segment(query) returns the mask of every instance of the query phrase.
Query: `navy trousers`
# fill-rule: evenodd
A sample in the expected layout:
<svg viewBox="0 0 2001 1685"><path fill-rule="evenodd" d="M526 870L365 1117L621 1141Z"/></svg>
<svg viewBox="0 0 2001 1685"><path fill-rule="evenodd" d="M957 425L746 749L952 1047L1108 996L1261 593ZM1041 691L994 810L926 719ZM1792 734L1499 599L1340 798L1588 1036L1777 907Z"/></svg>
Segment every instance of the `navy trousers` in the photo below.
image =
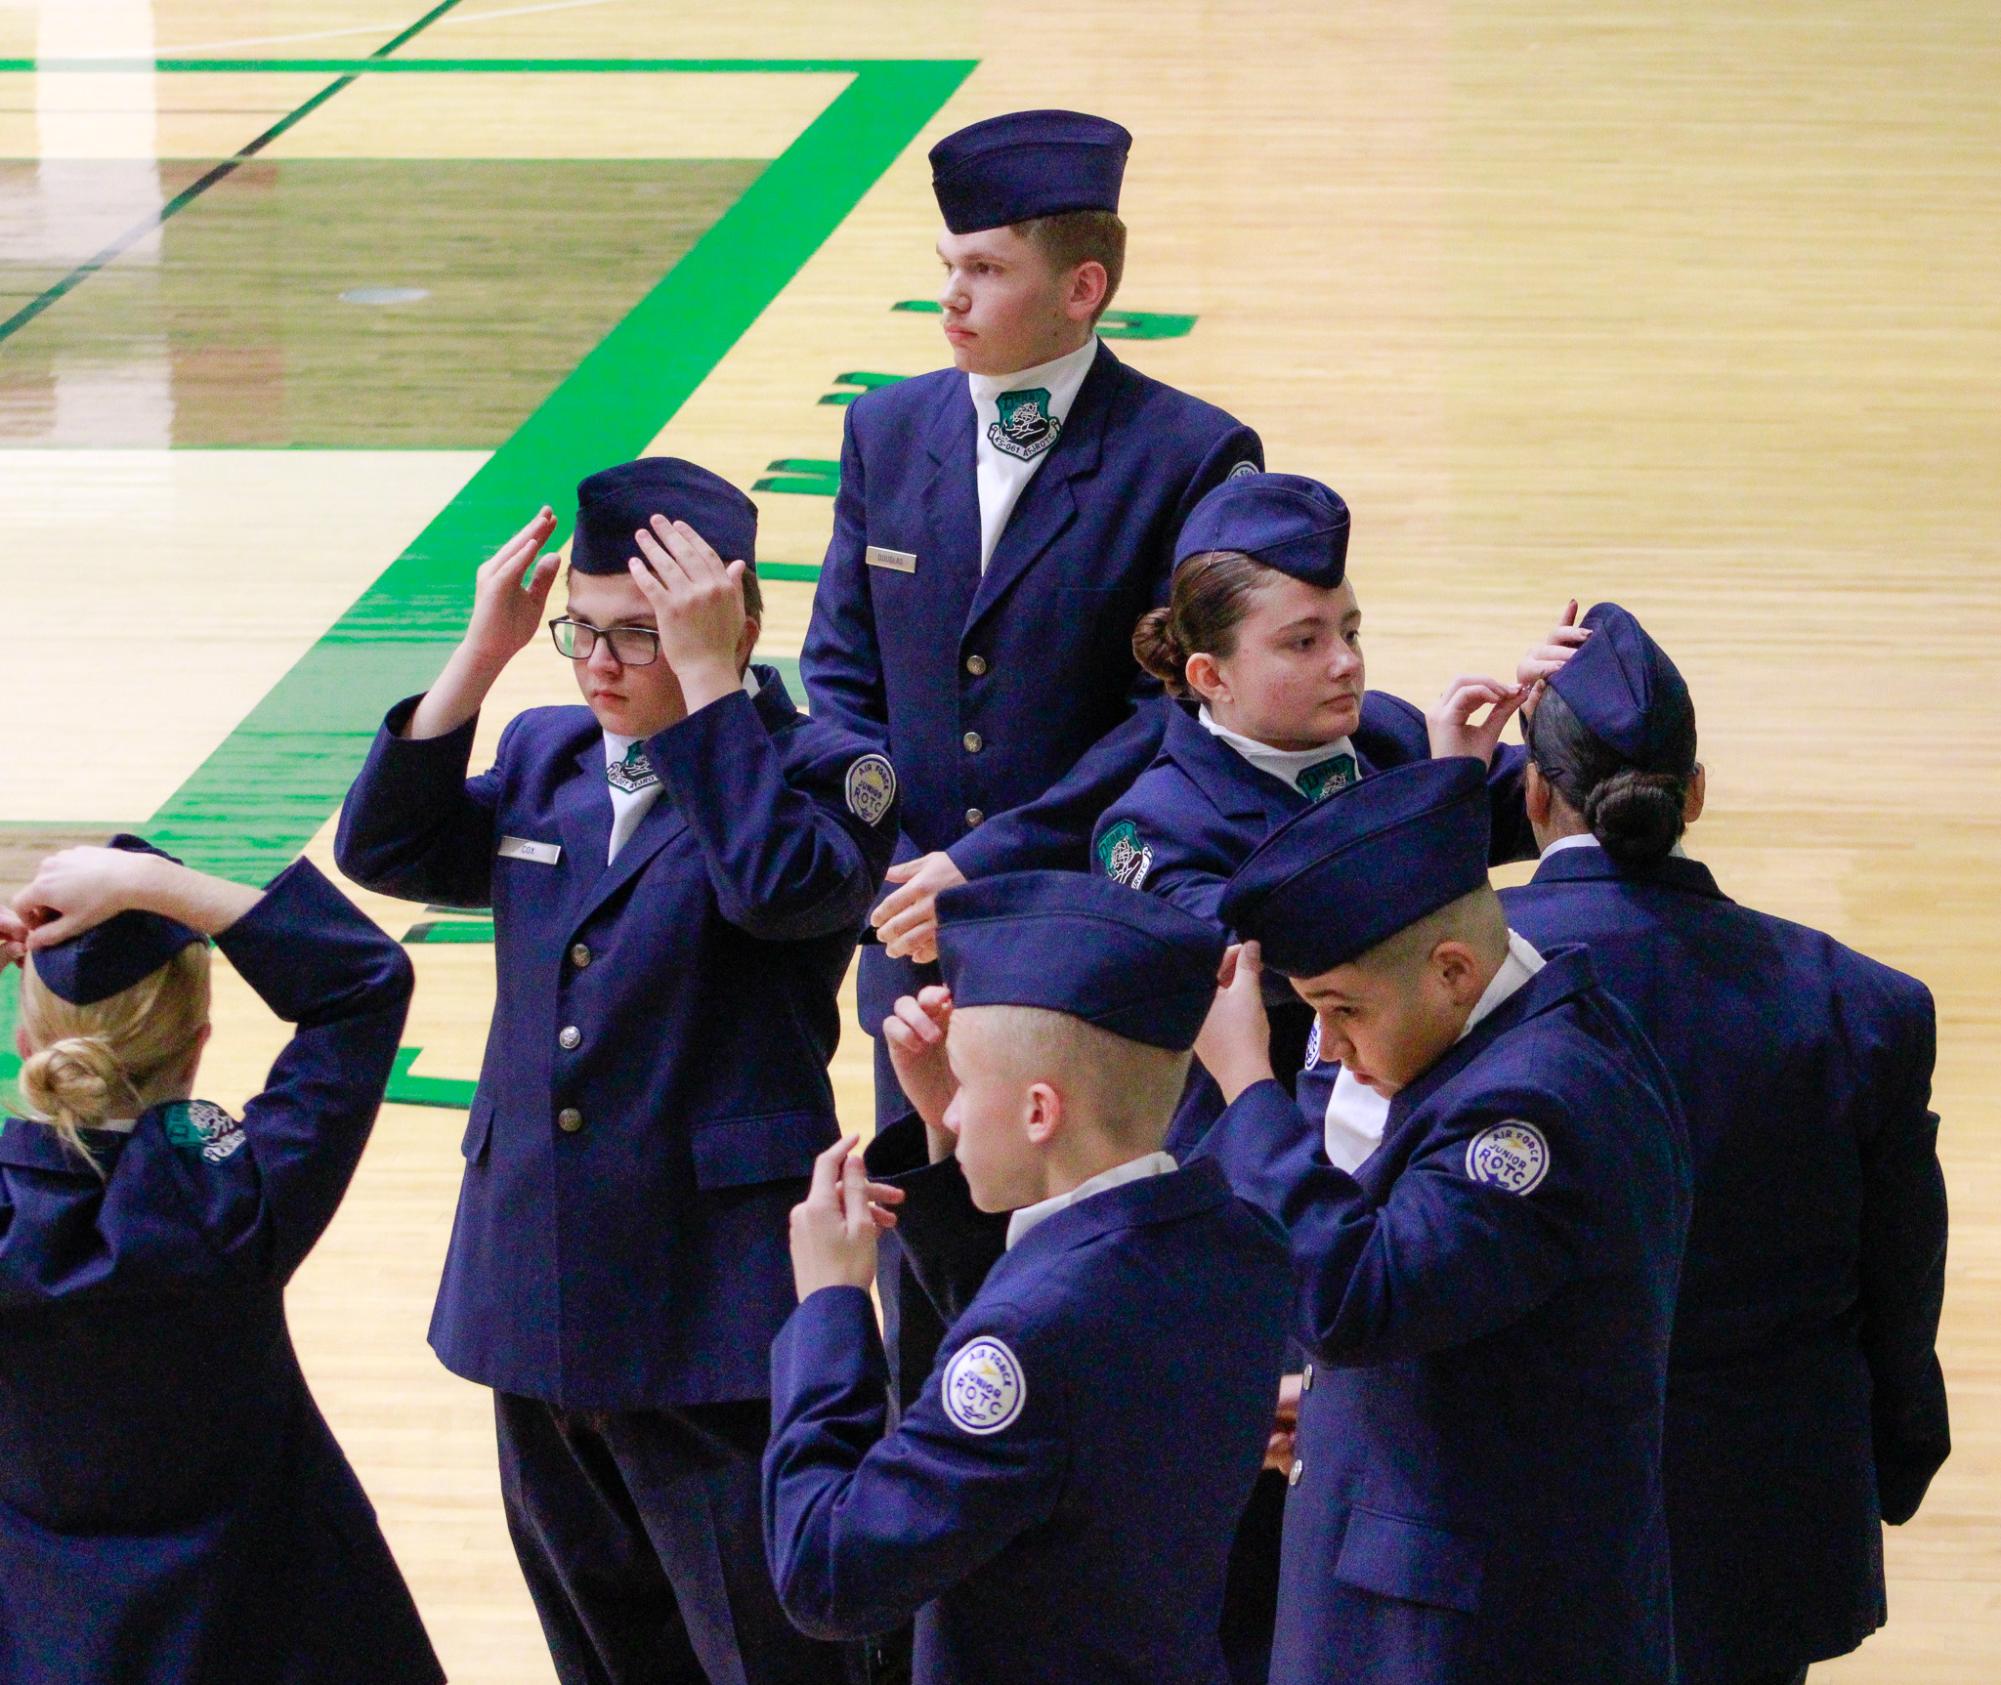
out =
<svg viewBox="0 0 2001 1685"><path fill-rule="evenodd" d="M495 1393L503 1497L510 1533L562 1685L848 1685L848 1648L807 1639L791 1626L777 1601L765 1555L761 1527L760 1461L771 1423L767 1400L638 1412L565 1412L539 1400Z"/></svg>

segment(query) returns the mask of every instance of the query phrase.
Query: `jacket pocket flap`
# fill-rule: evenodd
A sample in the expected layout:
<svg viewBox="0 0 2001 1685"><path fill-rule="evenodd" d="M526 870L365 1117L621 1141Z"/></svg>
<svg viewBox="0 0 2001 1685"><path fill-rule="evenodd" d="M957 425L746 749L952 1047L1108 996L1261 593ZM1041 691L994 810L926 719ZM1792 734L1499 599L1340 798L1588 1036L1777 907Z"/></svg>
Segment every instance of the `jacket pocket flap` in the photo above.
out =
<svg viewBox="0 0 2001 1685"><path fill-rule="evenodd" d="M1352 1510L1335 1569L1335 1576L1347 1584L1385 1596L1471 1614L1478 1610L1485 1555L1483 1544L1429 1525L1357 1506Z"/></svg>
<svg viewBox="0 0 2001 1685"><path fill-rule="evenodd" d="M692 1145L697 1186L708 1191L810 1176L814 1157L837 1139L836 1122L824 1112L806 1111L764 1114L714 1120L695 1126Z"/></svg>
<svg viewBox="0 0 2001 1685"><path fill-rule="evenodd" d="M490 1100L474 1098L462 1144L462 1154L468 1161L479 1162L485 1157L489 1141L495 1106Z"/></svg>

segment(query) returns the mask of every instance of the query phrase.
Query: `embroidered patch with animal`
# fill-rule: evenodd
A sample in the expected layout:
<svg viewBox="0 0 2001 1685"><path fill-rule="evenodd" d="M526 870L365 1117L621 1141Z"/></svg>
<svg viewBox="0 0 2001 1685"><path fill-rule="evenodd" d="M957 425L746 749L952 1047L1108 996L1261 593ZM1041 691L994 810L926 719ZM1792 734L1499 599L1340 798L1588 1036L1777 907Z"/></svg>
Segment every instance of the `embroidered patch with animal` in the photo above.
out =
<svg viewBox="0 0 2001 1685"><path fill-rule="evenodd" d="M607 763L606 775L611 786L626 793L633 793L653 787L659 783L658 775L651 766L642 742L635 740L629 747L621 761Z"/></svg>
<svg viewBox="0 0 2001 1685"><path fill-rule="evenodd" d="M1151 847L1140 840L1136 825L1130 821L1123 821L1108 829L1098 840L1095 850L1106 875L1115 881L1135 889L1142 888L1154 859Z"/></svg>
<svg viewBox="0 0 2001 1685"><path fill-rule="evenodd" d="M850 765L845 778L845 799L850 810L867 825L875 826L888 814L895 800L898 786L895 772L890 760L879 754L868 754L859 758Z"/></svg>
<svg viewBox="0 0 2001 1685"><path fill-rule="evenodd" d="M1002 393L997 400L997 420L988 427L987 440L997 449L1023 460L1031 460L1049 449L1060 436L1062 422L1050 412L1050 391L1041 387Z"/></svg>
<svg viewBox="0 0 2001 1685"><path fill-rule="evenodd" d="M970 1434L985 1435L999 1432L1017 1420L1025 1406L1027 1390L1025 1376L1017 1357L1001 1339L980 1336L961 1348L948 1366L941 1381L943 1407L954 1424Z"/></svg>
<svg viewBox="0 0 2001 1685"><path fill-rule="evenodd" d="M1303 795L1315 802L1354 783L1358 775L1358 766L1354 755L1343 752L1303 770L1296 775L1295 784Z"/></svg>
<svg viewBox="0 0 2001 1685"><path fill-rule="evenodd" d="M219 1164L232 1156L246 1144L247 1138L239 1123L220 1107L203 1100L188 1100L170 1103L163 1112L163 1125L169 1144L189 1161Z"/></svg>
<svg viewBox="0 0 2001 1685"><path fill-rule="evenodd" d="M1485 1128L1469 1143L1465 1158L1466 1174L1474 1181L1520 1195L1530 1193L1545 1177L1552 1156L1545 1136L1534 1126L1522 1120L1510 1120Z"/></svg>

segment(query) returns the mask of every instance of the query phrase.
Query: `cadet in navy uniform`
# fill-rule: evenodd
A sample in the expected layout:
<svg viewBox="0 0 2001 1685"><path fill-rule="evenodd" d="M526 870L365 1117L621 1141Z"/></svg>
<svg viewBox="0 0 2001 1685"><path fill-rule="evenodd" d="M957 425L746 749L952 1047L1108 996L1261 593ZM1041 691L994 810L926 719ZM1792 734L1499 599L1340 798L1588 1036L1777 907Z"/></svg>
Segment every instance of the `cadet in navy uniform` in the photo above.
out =
<svg viewBox="0 0 2001 1685"><path fill-rule="evenodd" d="M1886 1619L1880 1521L1908 1521L1949 1449L1946 1397L1934 1346L1943 1290L1947 1208L1928 1099L1935 1044L1933 1004L1924 986L1804 927L1737 906L1678 842L1704 803L1693 706L1680 672L1629 612L1603 603L1585 618L1596 633L1572 666L1553 678L1529 719L1529 812L1546 852L1531 886L1502 893L1512 923L1537 942L1583 941L1606 985L1642 1023L1672 1073L1688 1115L1696 1194L1673 1336L1664 1457L1678 1662L1689 1685L1798 1681L1807 1663L1850 1651Z"/></svg>
<svg viewBox="0 0 2001 1685"><path fill-rule="evenodd" d="M20 1086L33 1114L0 1124L0 1608L0 1676L11 1685L406 1685L445 1678L367 1499L308 1391L287 1334L283 1290L334 1214L364 1149L389 1077L412 987L403 952L302 860L260 892L190 871L132 836L51 856L0 921L4 959L21 959ZM191 1093L209 1033L209 935L271 1010L298 1027L240 1121Z"/></svg>
<svg viewBox="0 0 2001 1685"><path fill-rule="evenodd" d="M1523 656L1513 684L1482 677L1457 677L1428 715L1394 695L1366 689L1359 602L1347 569L1350 511L1333 489L1303 476L1266 473L1233 478L1206 495L1177 539L1171 601L1141 618L1132 638L1135 656L1181 704L1165 703L1161 745L1150 767L1097 821L1092 857L1102 873L1217 923L1226 882L1271 828L1368 773L1436 756L1473 755L1487 763L1495 863L1534 856L1523 798L1524 749L1498 745L1500 733L1535 684L1555 671L1587 634L1563 623ZM1276 976L1267 982L1275 1070L1289 1085L1303 1064L1314 1014ZM1169 1150L1190 1151L1222 1106L1214 1085L1198 1069L1169 1137ZM1348 1080L1340 1100L1379 1135L1384 1102Z"/></svg>
<svg viewBox="0 0 2001 1685"><path fill-rule="evenodd" d="M550 624L588 706L533 709L508 723L490 771L465 779L478 708L504 664L535 635L554 575L548 510L481 571L469 633L431 692L392 709L349 799L336 844L343 869L373 889L430 902L494 908L498 1003L465 1138L466 1174L431 1337L447 1368L495 1389L504 1499L517 1551L564 1681L839 1679L840 1656L795 1634L778 1609L762 1554L756 1469L768 1431L768 1345L791 1306L784 1216L837 1127L827 1065L839 1035L836 992L896 835L894 772L867 744L798 712L773 669L746 666L759 629L754 506L736 489L691 463L653 458L605 470L581 484L566 615Z"/></svg>
<svg viewBox="0 0 2001 1685"><path fill-rule="evenodd" d="M1393 769L1339 792L1275 830L1231 881L1220 912L1247 940L1198 1049L1231 1103L1201 1147L1289 1229L1297 1283L1296 1334L1310 1355L1288 1497L1273 1674L1274 1685L1664 1684L1675 1676L1659 1456L1671 1319L1690 1196L1686 1140L1667 1073L1630 1017L1598 984L1582 949L1538 950L1509 929L1487 877L1490 819L1480 763L1458 757ZM1392 1101L1381 1144L1350 1173L1326 1160L1319 1127L1270 1076L1259 948L1317 1010L1324 1052Z"/></svg>
<svg viewBox="0 0 2001 1685"><path fill-rule="evenodd" d="M1165 599L1174 537L1200 497L1230 473L1262 467L1259 438L1224 412L1125 367L1093 333L1121 278L1127 230L1116 214L1131 137L1120 125L1076 112L1031 110L985 120L945 138L930 153L942 219L943 323L955 366L867 393L848 410L834 523L801 666L816 715L876 739L906 781L894 889L874 912L883 946L863 951L859 987L862 1024L875 1036L897 1000L934 979L935 897L940 888L1006 868L1085 865L1092 820L1145 766L1152 744L1131 718L1136 697L1158 689L1134 664L1129 632L1141 612ZM921 1138L879 1041L876 1068L878 1127L906 1120L902 1149L922 1160ZM1034 807L1066 773L1066 797L1053 812ZM896 1315L892 1247L886 1249L886 1305ZM929 1339L912 1342L928 1368Z"/></svg>
<svg viewBox="0 0 2001 1685"><path fill-rule="evenodd" d="M1489 762L1495 860L1525 857L1533 847L1522 798L1523 749L1497 746L1499 734L1533 684L1555 669L1584 634L1564 624L1522 659L1514 685L1471 676L1455 679L1429 717L1396 696L1366 690L1359 601L1347 570L1350 511L1333 489L1303 476L1265 473L1232 478L1206 495L1178 536L1171 601L1143 616L1132 637L1135 656L1167 689L1161 745L1151 765L1098 821L1092 854L1101 873L1216 923L1227 879L1274 826L1361 776L1438 754L1473 754ZM1238 1685L1262 1685L1269 1669L1284 1482L1300 1386L1295 1373L1282 1386L1274 1444L1233 1557L1223 1641ZM1349 1078L1330 1080L1321 1096L1333 1155L1347 1142L1364 1152L1379 1139L1387 1102ZM1314 1013L1274 973L1265 984L1274 1071L1289 1088L1307 1061ZM1197 1066L1168 1135L1170 1152L1191 1151L1224 1105L1214 1082Z"/></svg>
<svg viewBox="0 0 2001 1685"><path fill-rule="evenodd" d="M885 1360L867 1293L876 1254L869 1185L845 1142L825 1156L792 1223L800 1306L772 1349L774 1434L765 1462L767 1541L783 1601L802 1627L831 1635L872 1632L916 1612L918 1685L1221 1682L1217 1632L1228 1542L1263 1453L1281 1354L1287 1287L1285 1248L1265 1219L1233 1196L1215 1165L1181 1168L1159 1149L1196 1033L1214 996L1221 936L1173 908L1081 873L1002 874L940 895L940 957L951 996L914 1097L930 1127L955 1140L964 1189L978 1209L1009 1216L1006 1249L950 1329L934 1375L886 1438Z"/></svg>

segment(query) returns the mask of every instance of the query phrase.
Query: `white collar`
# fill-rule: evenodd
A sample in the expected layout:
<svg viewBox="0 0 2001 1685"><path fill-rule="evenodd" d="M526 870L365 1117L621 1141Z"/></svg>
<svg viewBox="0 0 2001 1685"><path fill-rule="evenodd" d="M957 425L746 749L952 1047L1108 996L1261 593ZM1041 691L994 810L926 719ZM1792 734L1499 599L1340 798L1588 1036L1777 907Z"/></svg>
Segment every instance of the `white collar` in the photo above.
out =
<svg viewBox="0 0 2001 1685"><path fill-rule="evenodd" d="M1198 719L1204 728L1260 770L1269 773L1296 791L1298 774L1345 753L1358 761L1350 737L1344 736L1330 743L1308 750L1283 750L1236 732L1217 723L1206 703L1199 708Z"/></svg>
<svg viewBox="0 0 2001 1685"><path fill-rule="evenodd" d="M1587 831L1560 837L1552 841L1542 852L1542 859L1563 851L1587 847L1597 848L1601 847L1596 838ZM1668 853L1674 858L1688 858L1681 841L1677 840Z"/></svg>
<svg viewBox="0 0 2001 1685"><path fill-rule="evenodd" d="M1163 1151L1155 1151L1100 1172L1067 1191L1018 1210L1010 1216L1005 1245L1011 1249L1034 1228L1058 1212L1095 1195L1134 1181L1175 1172L1179 1167L1173 1156Z"/></svg>
<svg viewBox="0 0 2001 1685"><path fill-rule="evenodd" d="M1508 953L1469 1016L1457 1040L1462 1040L1479 1024L1528 983L1548 962L1527 939L1510 929L1508 933Z"/></svg>
<svg viewBox="0 0 2001 1685"><path fill-rule="evenodd" d="M106 1118L85 1127L128 1136L136 1129L137 1118Z"/></svg>
<svg viewBox="0 0 2001 1685"><path fill-rule="evenodd" d="M1050 393L1050 410L1060 419L1068 409L1096 357L1098 341L1095 332L1079 349L1030 368L999 376L971 373L967 375L969 392L977 408L992 411L1003 393L1041 387Z"/></svg>
<svg viewBox="0 0 2001 1685"><path fill-rule="evenodd" d="M607 767L623 760L633 744L645 739L617 734L605 729L603 733L605 758ZM742 687L746 695L754 698L761 693L761 683L752 669L747 666L742 677Z"/></svg>

